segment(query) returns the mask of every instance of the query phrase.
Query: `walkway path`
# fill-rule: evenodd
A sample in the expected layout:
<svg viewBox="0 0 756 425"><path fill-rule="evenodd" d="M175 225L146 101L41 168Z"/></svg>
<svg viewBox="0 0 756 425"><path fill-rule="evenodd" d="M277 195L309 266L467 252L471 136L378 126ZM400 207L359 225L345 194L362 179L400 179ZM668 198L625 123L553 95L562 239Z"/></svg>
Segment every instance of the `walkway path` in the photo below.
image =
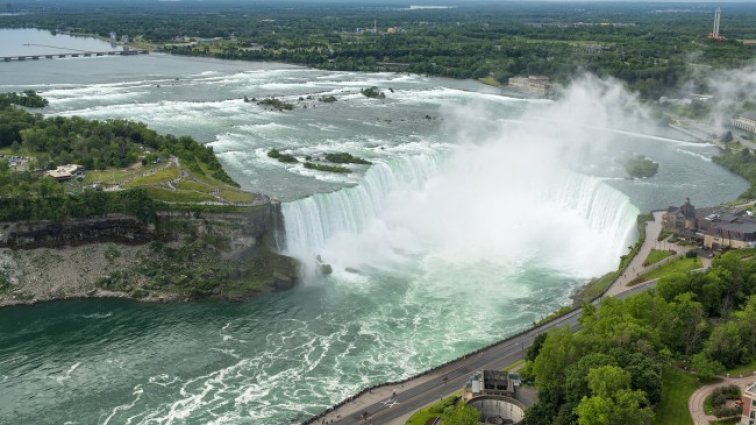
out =
<svg viewBox="0 0 756 425"><path fill-rule="evenodd" d="M627 290L633 286L629 285L638 277L653 269L655 265L644 266L643 264L650 253L654 249L672 250L676 252L675 256L682 256L692 248L665 241L657 241L662 229L662 218L665 211L658 211L653 213L654 220L646 223L645 239L638 253L632 260L623 273L610 287L604 297L615 296L622 292Z"/></svg>
<svg viewBox="0 0 756 425"><path fill-rule="evenodd" d="M719 419L717 417L706 415L704 408L704 401L712 392L715 388L726 385L734 384L745 390L746 386L756 382L756 376L747 376L749 377L733 378L723 378L723 381L715 384L711 384L700 388L693 393L688 401L688 405L691 416L695 425L710 425L711 421Z"/></svg>

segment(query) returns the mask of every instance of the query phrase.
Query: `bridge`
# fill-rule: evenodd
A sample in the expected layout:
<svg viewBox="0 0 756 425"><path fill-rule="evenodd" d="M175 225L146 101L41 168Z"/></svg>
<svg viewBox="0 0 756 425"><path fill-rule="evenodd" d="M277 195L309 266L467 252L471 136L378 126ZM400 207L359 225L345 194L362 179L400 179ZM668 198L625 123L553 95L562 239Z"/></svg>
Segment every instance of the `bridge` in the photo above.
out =
<svg viewBox="0 0 756 425"><path fill-rule="evenodd" d="M36 54L12 56L0 56L0 61L4 62L19 61L47 59L63 58L74 57L90 57L113 56L131 56L145 54L149 54L149 50L145 49L132 49L101 51L91 51L36 44L26 43L25 46L33 46L44 47L54 49L65 50L65 52L57 53Z"/></svg>

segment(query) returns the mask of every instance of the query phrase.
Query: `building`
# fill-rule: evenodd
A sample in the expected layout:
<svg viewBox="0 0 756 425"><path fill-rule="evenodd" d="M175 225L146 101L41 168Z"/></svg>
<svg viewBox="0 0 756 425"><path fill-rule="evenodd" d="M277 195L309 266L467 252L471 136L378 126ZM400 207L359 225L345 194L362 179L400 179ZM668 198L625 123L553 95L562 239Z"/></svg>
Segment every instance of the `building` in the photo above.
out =
<svg viewBox="0 0 756 425"><path fill-rule="evenodd" d="M742 406L743 410L740 425L756 425L756 381L749 386L744 390L742 397Z"/></svg>
<svg viewBox="0 0 756 425"><path fill-rule="evenodd" d="M463 398L467 404L476 408L480 413L480 422L488 424L521 424L524 419L525 405L514 398L515 394L515 388L514 381L506 371L492 370L481 370L474 373L463 390Z"/></svg>
<svg viewBox="0 0 756 425"><path fill-rule="evenodd" d="M683 235L691 236L698 230L698 220L695 207L690 203L690 199L686 197L686 202L679 207L670 206L662 217L663 228L668 231Z"/></svg>
<svg viewBox="0 0 756 425"><path fill-rule="evenodd" d="M83 176L85 171L84 167L80 165L74 164L68 164L57 167L55 170L46 171L46 175L60 181L70 180L72 178L79 176Z"/></svg>
<svg viewBox="0 0 756 425"><path fill-rule="evenodd" d="M733 210L718 211L707 215L700 221L699 235L703 236L703 246L710 249L716 249L731 248L735 249L756 247L756 219L750 211L745 209L741 211Z"/></svg>
<svg viewBox="0 0 756 425"><path fill-rule="evenodd" d="M756 113L749 113L740 116L733 120L733 126L742 130L753 133L756 133Z"/></svg>
<svg viewBox="0 0 756 425"><path fill-rule="evenodd" d="M542 76L532 75L527 77L513 77L509 78L508 83L509 86L515 89L523 91L540 96L548 96L552 90L552 86L548 77Z"/></svg>
<svg viewBox="0 0 756 425"><path fill-rule="evenodd" d="M508 373L496 370L479 370L470 378L463 391L463 399L469 400L475 397L484 396L502 396L513 397L515 391L513 381L509 379Z"/></svg>

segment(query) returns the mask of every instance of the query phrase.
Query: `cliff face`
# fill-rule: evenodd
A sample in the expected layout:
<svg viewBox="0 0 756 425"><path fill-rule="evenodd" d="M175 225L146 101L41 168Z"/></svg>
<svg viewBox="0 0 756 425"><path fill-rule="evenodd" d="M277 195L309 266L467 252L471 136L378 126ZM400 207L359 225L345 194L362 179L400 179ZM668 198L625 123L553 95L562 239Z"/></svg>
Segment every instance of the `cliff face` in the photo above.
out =
<svg viewBox="0 0 756 425"><path fill-rule="evenodd" d="M117 215L93 219L68 220L63 222L42 221L38 222L13 222L0 224L0 247L13 249L56 248L67 246L76 246L90 243L103 242L111 242L127 244L142 244L157 239L154 226L149 226L130 216Z"/></svg>
<svg viewBox="0 0 756 425"><path fill-rule="evenodd" d="M169 211L159 213L154 223L146 224L133 217L122 215L77 220L0 223L0 305L75 297L118 296L145 299L180 299L209 297L240 299L272 291L290 289L297 282L297 265L293 259L275 253L275 235L280 218L280 204L268 203L242 212Z"/></svg>
<svg viewBox="0 0 756 425"><path fill-rule="evenodd" d="M66 246L76 246L101 242L111 242L121 244L142 244L158 240L167 242L185 237L189 234L223 233L234 242L234 246L251 248L261 238L276 231L280 209L278 203L269 203L244 213L166 212L159 212L155 224L146 224L131 216L116 214L98 218L65 220L61 222L47 221L25 221L0 223L0 248L21 249L48 248L60 248Z"/></svg>

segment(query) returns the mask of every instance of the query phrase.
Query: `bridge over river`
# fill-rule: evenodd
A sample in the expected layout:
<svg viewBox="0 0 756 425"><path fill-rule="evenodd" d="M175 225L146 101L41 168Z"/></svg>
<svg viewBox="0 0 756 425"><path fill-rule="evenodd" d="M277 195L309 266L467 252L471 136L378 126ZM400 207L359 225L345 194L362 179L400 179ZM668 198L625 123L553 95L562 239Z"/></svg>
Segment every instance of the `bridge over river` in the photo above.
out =
<svg viewBox="0 0 756 425"><path fill-rule="evenodd" d="M54 46L27 43L25 46L34 46L60 50L64 50L63 52L7 56L0 56L0 60L4 62L32 60L48 59L76 57L90 57L113 56L129 56L145 54L149 54L149 50L145 49L132 49L126 48L122 50L93 51L65 48Z"/></svg>

